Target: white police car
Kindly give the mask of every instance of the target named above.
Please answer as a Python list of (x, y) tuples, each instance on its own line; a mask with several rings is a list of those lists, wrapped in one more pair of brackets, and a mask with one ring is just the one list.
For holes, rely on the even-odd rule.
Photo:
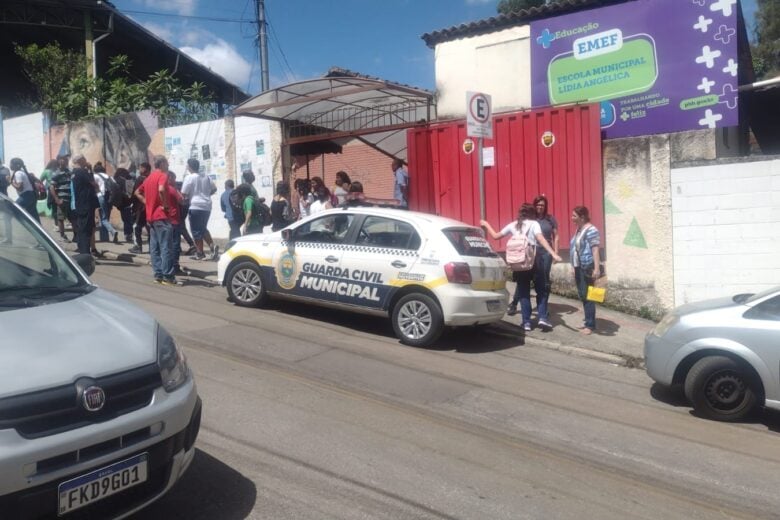
[(397, 337), (405, 344), (423, 346), (435, 342), (446, 326), (469, 326), (497, 322), (503, 317), (508, 298), (505, 282), (505, 262), (487, 243), (481, 229), (453, 220), (431, 215), (400, 210), (359, 207), (326, 211), (297, 222), (282, 231), (263, 235), (249, 235), (230, 242), (218, 265), (218, 278), (234, 303), (243, 306), (259, 306), (270, 296), (297, 300), (369, 314), (390, 316)]

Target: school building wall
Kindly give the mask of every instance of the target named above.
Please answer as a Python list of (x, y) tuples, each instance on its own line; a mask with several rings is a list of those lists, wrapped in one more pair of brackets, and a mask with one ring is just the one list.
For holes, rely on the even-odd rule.
[(769, 158), (733, 160), (726, 159), (712, 162), (682, 164), (672, 169), (671, 175), (674, 253), (674, 292), (676, 305), (704, 299), (764, 290), (780, 284), (780, 157)]

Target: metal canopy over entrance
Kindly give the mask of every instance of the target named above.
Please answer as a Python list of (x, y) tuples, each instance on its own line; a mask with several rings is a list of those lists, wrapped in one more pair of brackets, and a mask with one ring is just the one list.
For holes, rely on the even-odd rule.
[(325, 77), (293, 83), (265, 92), (243, 103), (234, 110), (234, 115), (255, 117), (281, 122), (284, 127), (284, 145), (299, 145), (305, 143), (356, 138), (392, 156), (406, 160), (406, 129), (429, 122), (436, 118), (432, 92), (379, 79), (364, 76), (340, 69), (332, 69)]

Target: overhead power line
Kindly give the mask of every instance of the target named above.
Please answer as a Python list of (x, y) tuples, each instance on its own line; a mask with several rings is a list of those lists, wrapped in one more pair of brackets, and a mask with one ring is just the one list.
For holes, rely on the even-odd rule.
[(231, 23), (256, 23), (252, 20), (248, 19), (240, 19), (222, 18), (214, 17), (196, 16), (167, 13), (130, 10), (122, 10), (123, 13), (148, 15), (152, 16), (171, 17), (177, 18), (209, 21)]

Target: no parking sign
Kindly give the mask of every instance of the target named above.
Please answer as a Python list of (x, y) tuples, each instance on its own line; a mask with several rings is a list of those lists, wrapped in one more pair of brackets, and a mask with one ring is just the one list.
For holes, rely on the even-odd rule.
[(490, 139), (493, 137), (491, 95), (478, 92), (467, 92), (467, 135), (470, 137), (477, 137)]

